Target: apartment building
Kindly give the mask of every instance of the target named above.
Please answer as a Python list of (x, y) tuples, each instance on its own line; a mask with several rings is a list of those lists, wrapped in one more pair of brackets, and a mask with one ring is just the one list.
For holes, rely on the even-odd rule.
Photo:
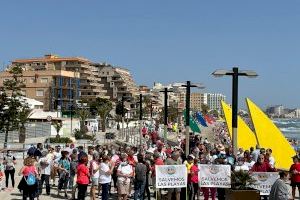
[(211, 111), (212, 110), (216, 110), (220, 113), (222, 113), (221, 102), (222, 101), (226, 101), (226, 96), (222, 94), (218, 93), (204, 93), (205, 97), (206, 95), (207, 100), (207, 104)]
[(102, 63), (94, 63), (95, 68), (97, 68), (98, 74), (98, 75), (101, 79), (101, 84), (103, 84), (103, 87), (106, 92), (106, 96), (115, 101), (119, 100), (124, 96), (133, 97), (139, 94), (139, 89), (134, 80), (129, 70), (119, 67), (114, 67), (108, 64)]
[(204, 94), (206, 93), (191, 93), (190, 99), (190, 103), (191, 109), (195, 110), (196, 111), (200, 111), (202, 110), (202, 106), (203, 104), (207, 104), (207, 95)]
[[(47, 71), (32, 70), (23, 71), (23, 77), (22, 77), (25, 87), (21, 89), (21, 93), (28, 98), (34, 99), (43, 103), (44, 110), (54, 110), (59, 106), (63, 109), (68, 109), (70, 105), (72, 105), (78, 97), (78, 84), (79, 74), (62, 70), (51, 69)], [(0, 87), (2, 87), (4, 81), (12, 78), (12, 75), (8, 72), (0, 72)]]
[[(61, 57), (50, 54), (40, 58), (19, 59), (13, 60), (9, 68), (15, 65), (20, 66), (23, 70), (24, 81), (26, 86), (23, 91), (26, 96), (43, 102), (45, 110), (54, 110), (58, 108), (58, 105), (62, 109), (67, 109), (77, 100), (82, 100), (88, 102), (95, 101), (96, 97), (109, 98), (106, 94), (107, 92), (103, 89), (103, 85), (99, 76), (98, 69), (87, 59), (79, 57)], [(0, 75), (1, 79), (9, 78), (10, 74), (7, 72), (2, 72)], [(4, 83), (2, 79), (1, 84)]]

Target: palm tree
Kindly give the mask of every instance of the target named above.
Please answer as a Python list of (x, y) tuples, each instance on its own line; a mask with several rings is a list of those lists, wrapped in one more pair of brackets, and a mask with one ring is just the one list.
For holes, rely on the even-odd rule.
[(60, 136), (59, 133), (61, 128), (62, 128), (63, 125), (61, 121), (53, 121), (52, 124), (55, 128), (57, 133), (56, 137), (57, 139), (61, 137)]
[(27, 121), (28, 123), (29, 118), (31, 115), (32, 110), (27, 107), (22, 107), (20, 111), (19, 112), (19, 126), (20, 124), (19, 131), (19, 143), (24, 143), (26, 138), (26, 129), (25, 125)]
[(80, 128), (81, 132), (85, 134), (86, 128), (85, 129), (85, 124), (86, 118), (87, 120), (90, 116), (90, 111), (88, 109), (80, 108), (77, 111), (76, 109), (76, 113), (79, 118), (80, 122)]
[(106, 122), (107, 116), (108, 116), (110, 112), (113, 108), (112, 102), (110, 100), (103, 98), (98, 98), (100, 97), (96, 98), (96, 101), (91, 104), (90, 108), (96, 110), (97, 114), (100, 116), (101, 122), (102, 131), (105, 132), (106, 128)]

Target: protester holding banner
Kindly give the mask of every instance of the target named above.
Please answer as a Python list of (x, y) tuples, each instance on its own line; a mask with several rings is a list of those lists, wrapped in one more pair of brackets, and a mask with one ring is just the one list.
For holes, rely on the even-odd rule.
[(161, 155), (157, 152), (155, 152), (153, 156), (154, 158), (153, 164), (151, 169), (152, 173), (152, 182), (154, 191), (154, 195), (156, 196), (156, 192), (157, 194), (157, 198), (160, 198), (160, 194), (161, 193), (157, 193), (156, 187), (156, 173), (155, 169), (156, 170), (155, 166), (160, 165), (164, 165), (164, 161), (161, 159)]
[[(167, 159), (165, 163), (167, 165), (179, 165), (181, 164), (179, 160), (180, 155), (178, 151), (174, 151), (171, 156), (171, 158), (167, 158)], [(172, 200), (172, 196), (174, 192), (175, 194), (176, 200), (180, 200), (180, 193), (181, 189), (179, 188), (168, 188), (168, 192), (167, 196), (168, 200)]]
[(190, 171), (190, 173), (188, 177), (188, 182), (191, 188), (189, 195), (189, 200), (195, 200), (197, 196), (197, 199), (199, 199), (199, 186), (198, 175), (199, 171), (198, 164), (198, 159), (196, 158), (192, 161), (195, 163), (191, 166)]
[(274, 168), (272, 168), (268, 162), (265, 162), (265, 158), (263, 154), (260, 154), (257, 159), (257, 162), (255, 163), (250, 171), (255, 172), (274, 172), (277, 170)]

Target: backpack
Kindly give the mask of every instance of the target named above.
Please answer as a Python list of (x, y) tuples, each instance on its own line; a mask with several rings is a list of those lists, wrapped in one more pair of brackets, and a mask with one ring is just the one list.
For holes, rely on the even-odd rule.
[(27, 175), (27, 180), (25, 177), (25, 180), (28, 186), (31, 186), (35, 184), (36, 182), (36, 177), (32, 174), (34, 173), (29, 173), (28, 177)]
[(135, 171), (136, 177), (135, 177), (137, 181), (142, 181), (146, 180), (147, 167), (146, 165), (142, 163), (138, 163), (136, 166)]

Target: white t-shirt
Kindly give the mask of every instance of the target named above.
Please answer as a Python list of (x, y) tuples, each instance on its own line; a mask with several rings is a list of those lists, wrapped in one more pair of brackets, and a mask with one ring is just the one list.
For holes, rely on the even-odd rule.
[[(129, 175), (133, 173), (133, 169), (132, 166), (128, 164), (124, 166), (125, 165), (121, 165), (123, 164), (121, 163), (118, 168), (117, 170), (121, 172), (121, 173), (125, 175)], [(128, 178), (122, 177), (124, 176), (120, 176), (119, 175), (118, 180), (124, 182), (126, 178), (126, 182), (130, 182), (130, 179)]]
[(110, 171), (109, 164), (105, 163), (101, 163), (100, 166), (99, 175), (100, 173), (99, 179), (99, 183), (102, 184), (110, 183), (111, 181), (111, 175), (106, 174), (107, 171), (108, 173), (109, 169)]
[(96, 172), (97, 167), (98, 169), (99, 164), (95, 161), (90, 161), (92, 162), (92, 166), (93, 172), (95, 172), (92, 176), (92, 178), (99, 178), (99, 174), (100, 176), (99, 172), (99, 168)]
[(275, 160), (273, 156), (270, 156), (269, 158), (269, 162), (270, 166), (274, 168), (275, 164)]
[[(44, 158), (40, 158), (39, 161), (39, 167), (41, 171), (41, 174), (49, 175), (51, 174), (51, 170), (52, 160), (46, 157), (42, 157)], [(46, 165), (41, 165), (42, 161), (44, 164), (47, 163)]]
[(240, 166), (235, 166), (235, 169), (233, 170), (237, 171), (241, 171), (239, 170), (245, 171), (249, 171), (249, 167), (245, 164), (244, 164)]

